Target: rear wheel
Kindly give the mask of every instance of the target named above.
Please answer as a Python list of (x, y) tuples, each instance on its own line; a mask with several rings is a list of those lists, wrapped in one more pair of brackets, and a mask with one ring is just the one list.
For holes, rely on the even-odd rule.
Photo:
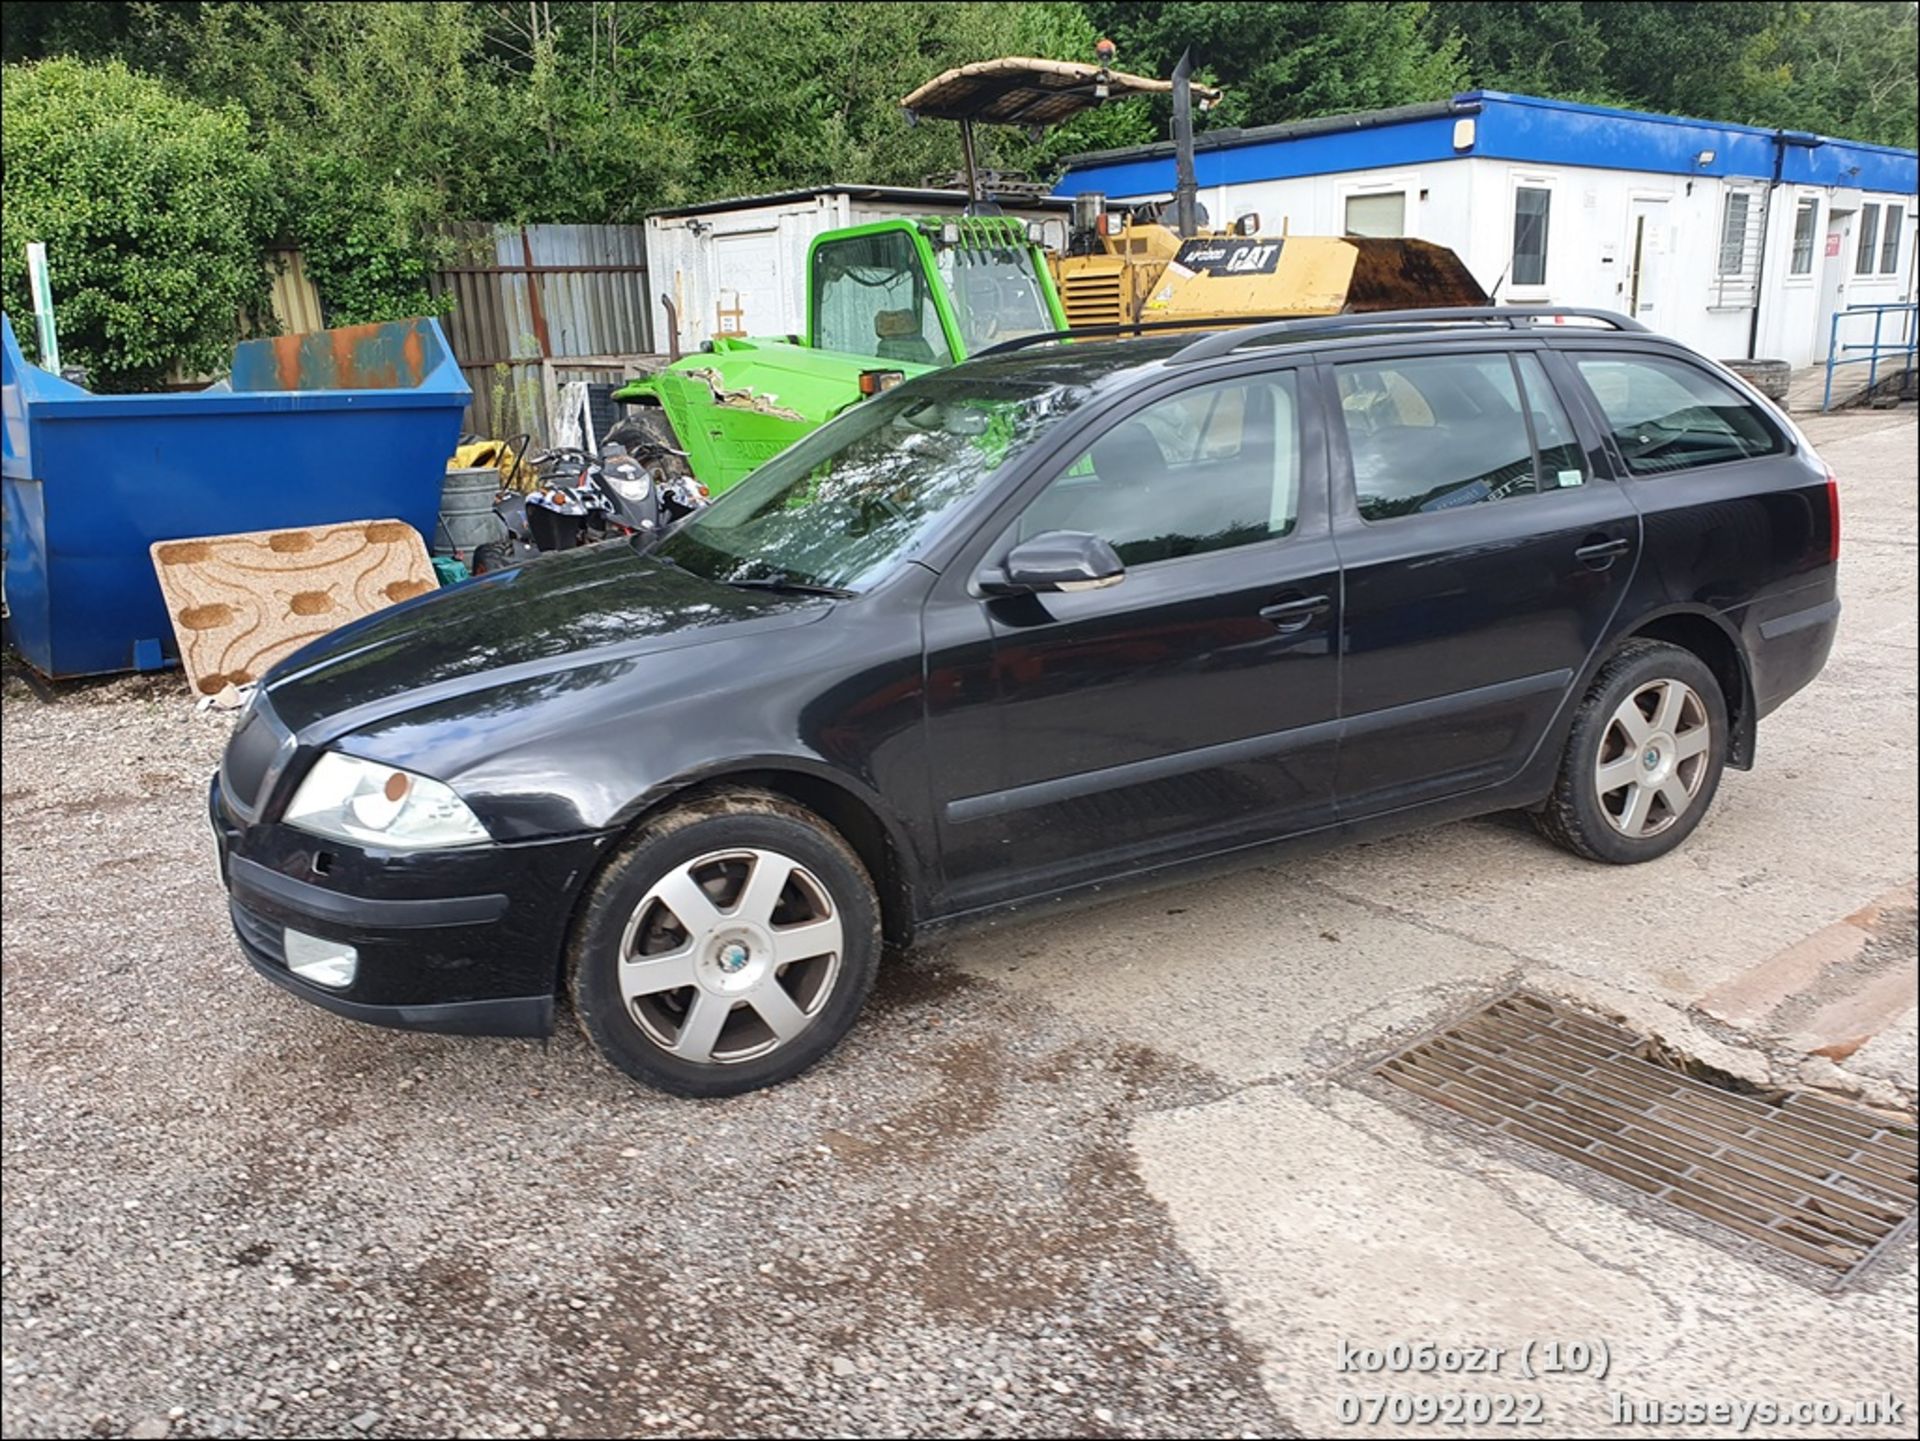
[(1696, 655), (1679, 647), (1651, 641), (1629, 641), (1602, 667), (1574, 719), (1555, 789), (1536, 821), (1543, 833), (1563, 847), (1590, 859), (1622, 864), (1654, 859), (1676, 848), (1699, 825), (1716, 792), (1724, 767), (1728, 726), (1725, 702), (1716, 676)]
[(514, 564), (512, 541), (503, 539), (484, 543), (473, 549), (470, 568), (473, 575), (480, 575), (507, 568)]
[(841, 837), (813, 814), (765, 792), (735, 792), (699, 800), (651, 821), (609, 861), (582, 907), (570, 953), (570, 991), (578, 1022), (605, 1058), (638, 1080), (679, 1095), (712, 1097), (742, 1093), (784, 1081), (809, 1066), (844, 1038), (871, 989), (881, 949), (878, 900), (861, 861)]

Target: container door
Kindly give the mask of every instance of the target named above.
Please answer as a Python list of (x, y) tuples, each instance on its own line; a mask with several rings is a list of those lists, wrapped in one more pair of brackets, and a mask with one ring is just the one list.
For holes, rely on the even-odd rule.
[(716, 232), (710, 251), (714, 313), (707, 318), (714, 336), (779, 335), (787, 332), (782, 321), (780, 247), (778, 225), (770, 224), (763, 227)]

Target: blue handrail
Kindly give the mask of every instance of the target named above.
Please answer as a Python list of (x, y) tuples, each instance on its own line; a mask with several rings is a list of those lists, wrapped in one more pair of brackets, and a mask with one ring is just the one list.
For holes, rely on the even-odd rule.
[[(1904, 356), (1909, 370), (1914, 367), (1920, 348), (1920, 302), (1903, 302), (1849, 306), (1834, 313), (1831, 320), (1822, 411), (1830, 411), (1832, 403), (1834, 372), (1839, 365), (1869, 363), (1868, 394), (1873, 390), (1881, 360)], [(1873, 315), (1873, 335), (1870, 343), (1853, 342), (1843, 346), (1838, 342), (1838, 332), (1843, 318)], [(1883, 327), (1888, 313), (1900, 315), (1901, 339), (1882, 343)], [(1844, 355), (1845, 351), (1866, 351), (1864, 355)]]

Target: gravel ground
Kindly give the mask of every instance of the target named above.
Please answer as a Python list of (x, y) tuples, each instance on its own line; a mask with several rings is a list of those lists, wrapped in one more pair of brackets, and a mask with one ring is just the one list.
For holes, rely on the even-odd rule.
[(1184, 1258), (1124, 1155), (1133, 1116), (1217, 1094), (1205, 1072), (1090, 1033), (989, 984), (911, 959), (893, 967), (848, 1046), (798, 1083), (733, 1102), (683, 1103), (638, 1089), (604, 1066), (569, 1025), (550, 1043), (412, 1036), (360, 1027), (299, 1003), (250, 975), (229, 934), (201, 807), (229, 718), (193, 712), (173, 680), (125, 680), (66, 691), (49, 706), (9, 675), (4, 698), (4, 1429), (8, 1435), (1125, 1434), (1284, 1433), (1212, 1288)]

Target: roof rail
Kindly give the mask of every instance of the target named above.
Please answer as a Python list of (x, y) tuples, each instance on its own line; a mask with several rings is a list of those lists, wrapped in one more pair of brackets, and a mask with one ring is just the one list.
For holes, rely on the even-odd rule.
[(1514, 330), (1546, 321), (1556, 324), (1569, 318), (1604, 321), (1615, 330), (1646, 333), (1647, 327), (1624, 315), (1603, 309), (1566, 307), (1488, 306), (1484, 307), (1455, 307), (1354, 313), (1317, 317), (1302, 317), (1247, 325), (1203, 335), (1168, 359), (1168, 364), (1188, 364), (1223, 356), (1257, 341), (1303, 333), (1340, 333), (1413, 326), (1441, 326), (1451, 324), (1503, 324)]
[(1043, 344), (1086, 339), (1125, 337), (1171, 331), (1185, 331), (1199, 338), (1211, 335), (1221, 325), (1262, 325), (1284, 322), (1288, 317), (1269, 315), (1213, 319), (1115, 322), (1026, 335), (1000, 342), (969, 354), (969, 360), (1007, 353)]
[(1500, 322), (1517, 329), (1523, 323), (1569, 318), (1601, 320), (1622, 331), (1645, 332), (1646, 327), (1624, 315), (1603, 309), (1563, 307), (1490, 306), (1486, 307), (1451, 307), (1306, 316), (1243, 316), (1112, 323), (1031, 334), (1006, 340), (972, 353), (968, 359), (978, 359), (1051, 343), (1088, 339), (1130, 337), (1165, 332), (1198, 332), (1194, 341), (1170, 358), (1169, 363), (1188, 363), (1229, 353), (1244, 344), (1290, 333), (1320, 333), (1414, 325)]

